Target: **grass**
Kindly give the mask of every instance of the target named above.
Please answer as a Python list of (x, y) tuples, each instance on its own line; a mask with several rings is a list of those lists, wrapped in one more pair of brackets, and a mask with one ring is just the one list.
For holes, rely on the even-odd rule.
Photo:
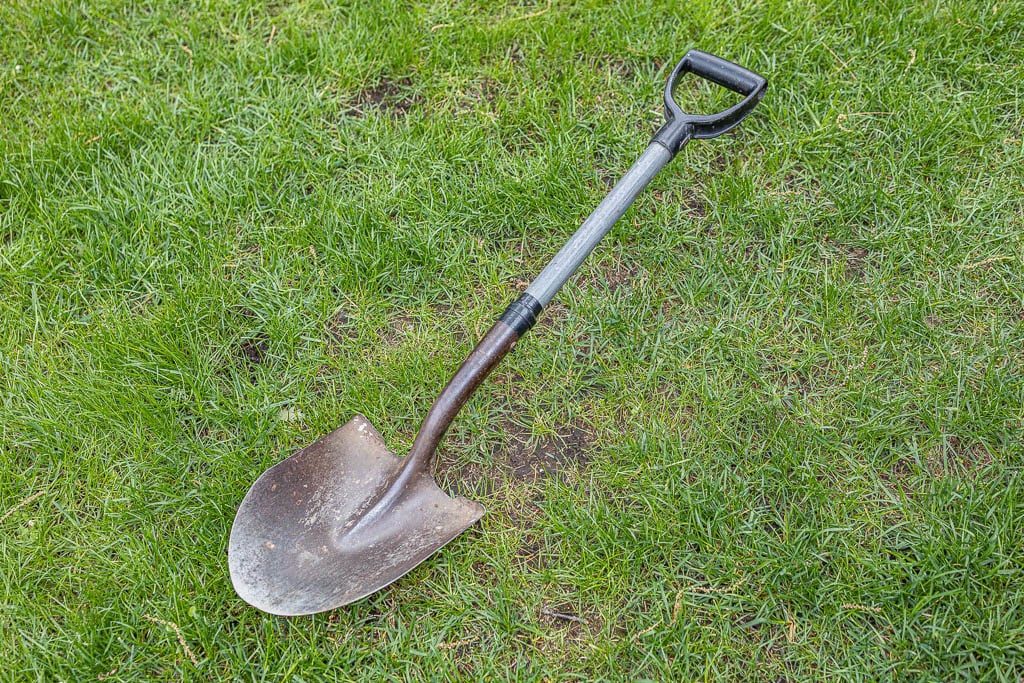
[[(1024, 673), (1024, 100), (1024, 5), (1018, 2), (884, 3), (364, 3), (336, 8), (320, 2), (89, 3), (66, 1), (0, 4), (0, 418), (0, 647), (4, 680), (137, 680), (704, 679), (1019, 680)], [(659, 92), (672, 62), (691, 46), (723, 55), (770, 76), (769, 95), (735, 134), (691, 145), (656, 180), (558, 299), (558, 304), (464, 409), (440, 455), (440, 476), (450, 490), (469, 490), (490, 509), (483, 521), (397, 584), (358, 604), (316, 617), (286, 620), (254, 611), (232, 593), (224, 554), (235, 507), (261, 471), (361, 411), (404, 454), (431, 399), (493, 318), (553, 253), (646, 144), (660, 117)], [(719, 107), (716, 91), (687, 88), (682, 96)]]

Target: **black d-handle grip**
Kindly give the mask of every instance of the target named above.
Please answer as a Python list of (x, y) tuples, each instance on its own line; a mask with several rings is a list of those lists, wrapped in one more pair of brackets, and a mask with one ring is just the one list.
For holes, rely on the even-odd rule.
[[(768, 81), (763, 77), (734, 63), (713, 55), (696, 50), (690, 50), (675, 67), (667, 82), (664, 95), (666, 122), (652, 140), (662, 145), (675, 155), (691, 138), (704, 139), (713, 138), (726, 132), (741, 122), (763, 97)], [(674, 100), (673, 92), (680, 78), (684, 73), (690, 73), (713, 82), (745, 97), (741, 102), (719, 113), (710, 115), (698, 115), (686, 114)]]

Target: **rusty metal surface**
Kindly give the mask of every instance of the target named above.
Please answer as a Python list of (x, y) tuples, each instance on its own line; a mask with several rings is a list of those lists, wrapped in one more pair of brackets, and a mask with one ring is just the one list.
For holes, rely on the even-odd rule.
[(436, 484), (428, 471), (411, 478), (388, 510), (378, 510), (375, 504), (396, 479), (405, 461), (389, 452), (377, 430), (360, 414), (349, 422), (265, 472), (252, 487), (238, 509), (229, 542), (229, 567), (235, 591), (251, 605), (273, 614), (291, 616), (316, 613), (351, 603), (396, 581), (478, 520), (485, 513), (482, 505), (464, 498), (451, 499)]
[(481, 505), (463, 498), (451, 499), (436, 485), (432, 474), (436, 446), (465, 402), (516, 342), (519, 334), (500, 320), (480, 341), (436, 399), (423, 422), (409, 456), (403, 459), (389, 452), (376, 429), (361, 415), (265, 472), (252, 487), (238, 509), (229, 542), (229, 569), (236, 592), (250, 604), (269, 613), (292, 616), (315, 613), (351, 603), (397, 580), (479, 519), (485, 511)]
[(437, 446), (459, 411), (490, 373), (513, 347), (519, 338), (519, 333), (499, 319), (478, 343), (435, 400), (424, 419), (408, 456), (405, 468), (388, 494), (381, 499), (380, 505), (387, 505), (390, 496), (399, 494), (404, 486), (406, 477), (413, 478), (420, 473), (432, 475)]

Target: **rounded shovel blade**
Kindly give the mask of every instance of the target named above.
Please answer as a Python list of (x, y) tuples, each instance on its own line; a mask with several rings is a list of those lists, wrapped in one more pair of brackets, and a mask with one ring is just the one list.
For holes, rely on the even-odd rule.
[(403, 460), (388, 451), (376, 429), (360, 414), (349, 422), (265, 472), (251, 488), (238, 509), (229, 540), (229, 567), (233, 586), (240, 597), (261, 610), (277, 615), (292, 616), (323, 612), (358, 600), (398, 580), (479, 519), (485, 511), (481, 504), (462, 498), (452, 499), (439, 488), (429, 473), (413, 479), (395, 506), (383, 512), (372, 512), (372, 504), (400, 472)]

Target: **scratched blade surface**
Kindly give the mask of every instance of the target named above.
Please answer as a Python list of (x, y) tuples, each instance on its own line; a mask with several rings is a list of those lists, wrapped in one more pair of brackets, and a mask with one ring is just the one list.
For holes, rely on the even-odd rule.
[(374, 520), (363, 516), (368, 506), (398, 473), (403, 460), (388, 451), (377, 430), (360, 414), (349, 422), (265, 472), (252, 487), (238, 509), (229, 542), (229, 568), (235, 591), (251, 605), (270, 613), (290, 616), (315, 613), (351, 603), (397, 580), (478, 520), (484, 512), (482, 505), (464, 498), (452, 499), (440, 489), (430, 475), (422, 475), (405, 492), (397, 506)]

